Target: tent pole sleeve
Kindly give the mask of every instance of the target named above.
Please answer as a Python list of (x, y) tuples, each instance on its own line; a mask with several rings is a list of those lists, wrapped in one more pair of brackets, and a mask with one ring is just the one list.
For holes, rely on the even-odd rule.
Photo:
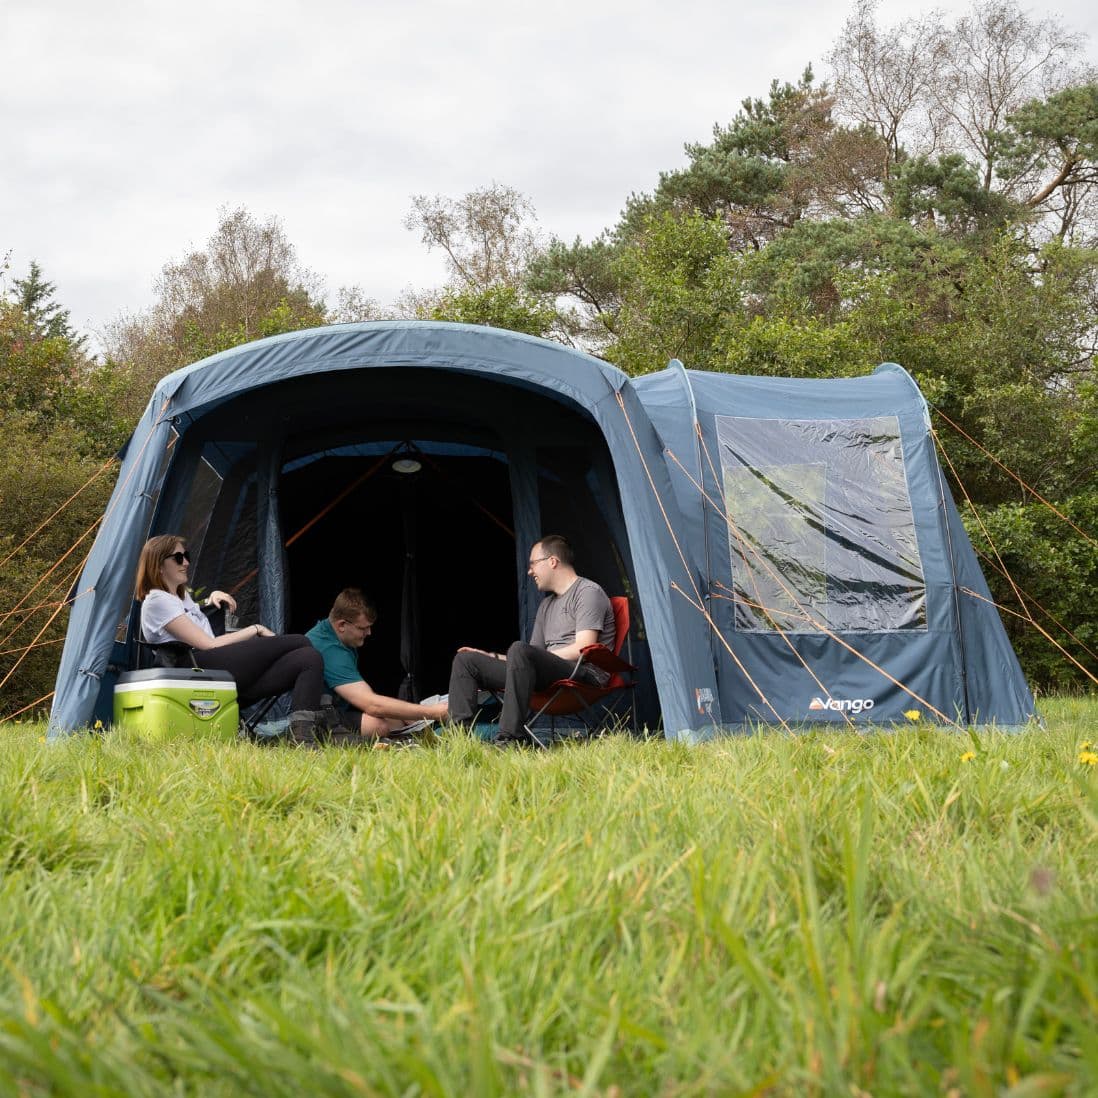
[[(678, 368), (689, 402), (694, 433), (697, 480), (703, 491), (700, 497), (702, 520), (705, 576), (704, 580), (703, 599), (707, 615), (712, 621), (712, 574), (710, 540), (710, 515), (704, 493), (706, 478), (702, 457), (702, 439), (695, 397), (689, 375), (683, 363), (677, 359), (671, 359), (669, 366)], [(715, 676), (719, 668), (719, 656), (715, 638), (710, 630), (709, 641)], [(722, 485), (713, 485), (716, 493), (723, 495)]]
[(951, 590), (960, 667), (960, 672), (965, 724), (970, 725), (972, 721), (968, 679), (966, 646), (957, 576), (957, 570), (952, 535), (950, 529), (949, 513), (945, 497), (946, 489), (941, 464), (934, 449), (933, 436), (928, 434), (931, 458), (937, 473), (939, 493), (938, 510), (950, 567)]
[(540, 526), (540, 506), (537, 475), (536, 455), (533, 446), (513, 437), (508, 442), (509, 473), (512, 499), (513, 521), (515, 532), (515, 550), (519, 619), (519, 637), (524, 640), (528, 639), (532, 630), (539, 600), (536, 589), (527, 581), (529, 549), (542, 533)]
[(279, 483), (281, 471), (281, 445), (272, 443), (263, 447), (258, 456), (257, 468), (258, 578), (259, 609), (261, 622), (276, 632), (284, 631), (286, 623), (286, 588), (279, 502)]

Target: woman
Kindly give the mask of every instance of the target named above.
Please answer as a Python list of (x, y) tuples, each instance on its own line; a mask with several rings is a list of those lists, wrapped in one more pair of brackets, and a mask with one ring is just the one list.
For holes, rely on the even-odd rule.
[[(202, 653), (198, 663), (205, 669), (227, 670), (233, 675), (242, 706), (265, 697), (292, 690), (291, 732), (295, 740), (312, 741), (323, 687), (323, 663), (320, 655), (303, 635), (277, 635), (260, 623), (215, 637), (206, 617), (186, 589), (191, 559), (184, 539), (176, 535), (162, 535), (150, 539), (143, 548), (137, 569), (136, 596), (141, 603), (141, 633), (147, 644), (181, 642)], [(230, 594), (214, 590), (208, 603), (235, 612), (236, 602)]]

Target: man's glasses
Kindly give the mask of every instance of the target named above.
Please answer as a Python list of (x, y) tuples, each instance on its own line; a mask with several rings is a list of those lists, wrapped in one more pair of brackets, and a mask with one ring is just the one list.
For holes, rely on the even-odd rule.
[(182, 566), (184, 562), (191, 563), (191, 556), (189, 550), (185, 550), (183, 551), (179, 551), (169, 554), (167, 558), (173, 560), (177, 565)]
[(530, 559), (528, 563), (529, 567), (533, 567), (537, 563), (550, 559), (552, 555), (548, 555), (537, 558)]

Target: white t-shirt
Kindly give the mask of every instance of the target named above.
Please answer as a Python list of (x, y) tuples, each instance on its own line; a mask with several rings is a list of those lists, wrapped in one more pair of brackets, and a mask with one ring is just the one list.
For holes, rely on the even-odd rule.
[(179, 641), (165, 627), (170, 622), (184, 615), (210, 637), (214, 636), (209, 621), (187, 591), (182, 599), (171, 593), (160, 589), (151, 589), (143, 601), (140, 618), (142, 636), (147, 643), (159, 644)]

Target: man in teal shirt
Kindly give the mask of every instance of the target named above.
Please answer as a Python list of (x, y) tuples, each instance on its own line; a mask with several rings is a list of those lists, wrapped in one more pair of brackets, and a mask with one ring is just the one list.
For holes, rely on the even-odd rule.
[(420, 704), (378, 694), (364, 681), (358, 667), (357, 656), (376, 619), (376, 610), (358, 588), (346, 588), (338, 595), (327, 618), (321, 620), (305, 635), (323, 659), (325, 684), (336, 694), (345, 712), (345, 722), (354, 729), (356, 720), (362, 736), (378, 738), (417, 724), (421, 727), (429, 722), (446, 718), (447, 703)]

